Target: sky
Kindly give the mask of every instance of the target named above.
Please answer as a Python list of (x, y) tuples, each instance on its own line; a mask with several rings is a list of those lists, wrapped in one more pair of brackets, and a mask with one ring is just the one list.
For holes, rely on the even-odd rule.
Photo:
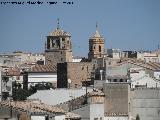
[[(160, 0), (39, 0), (42, 4), (29, 4), (29, 0), (20, 0), (0, 0), (0, 53), (6, 53), (16, 51), (33, 52), (35, 53), (40, 52), (44, 52), (44, 45), (46, 40), (46, 36), (51, 32), (55, 30), (57, 26), (57, 18), (61, 19), (60, 20), (60, 28), (70, 33), (71, 34), (72, 42), (73, 56), (87, 56), (89, 47), (88, 46), (89, 42), (89, 38), (95, 33), (96, 29), (96, 21), (98, 24), (98, 29), (100, 34), (104, 37), (105, 41), (105, 45), (106, 49), (114, 48), (118, 48), (124, 50), (154, 50), (158, 48), (158, 44), (160, 44)], [(4, 4), (4, 2), (24, 2), (24, 4)], [(49, 2), (56, 2), (58, 3), (49, 5)], [(38, 0), (30, 0), (30, 2), (37, 2)], [(64, 2), (71, 2), (71, 4), (63, 3)]]

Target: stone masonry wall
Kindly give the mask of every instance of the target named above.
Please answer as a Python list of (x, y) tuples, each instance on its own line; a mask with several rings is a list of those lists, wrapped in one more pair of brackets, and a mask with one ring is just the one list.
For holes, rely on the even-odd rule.
[[(92, 63), (90, 62), (70, 62), (68, 63), (59, 63), (57, 66), (57, 87), (62, 88), (68, 87), (73, 88), (78, 88), (82, 87), (82, 82), (86, 81), (90, 81), (91, 77), (91, 73), (93, 72), (93, 67), (94, 67)], [(70, 85), (69, 83), (68, 85), (68, 79), (72, 80), (71, 81)]]

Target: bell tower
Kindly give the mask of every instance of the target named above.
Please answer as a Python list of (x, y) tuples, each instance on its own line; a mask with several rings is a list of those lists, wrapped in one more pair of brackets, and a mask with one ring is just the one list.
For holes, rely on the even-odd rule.
[(60, 28), (59, 22), (59, 18), (57, 21), (57, 28), (47, 36), (47, 40), (45, 44), (45, 60), (46, 62), (44, 63), (48, 64), (57, 65), (57, 63), (70, 62), (72, 62), (72, 48), (71, 39), (71, 35)]
[(98, 31), (98, 25), (96, 22), (96, 31), (94, 35), (89, 39), (89, 48), (88, 59), (90, 60), (96, 58), (104, 58), (106, 56), (105, 49), (105, 44), (104, 46), (105, 41), (103, 37), (102, 38)]

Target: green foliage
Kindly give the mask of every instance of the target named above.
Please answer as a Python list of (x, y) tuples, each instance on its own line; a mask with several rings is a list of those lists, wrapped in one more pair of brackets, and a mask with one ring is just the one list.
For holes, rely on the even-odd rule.
[(25, 100), (29, 94), (28, 91), (21, 88), (21, 84), (16, 82), (13, 82), (12, 85), (12, 94), (13, 100)]
[(140, 120), (139, 114), (136, 115), (136, 120)]
[(28, 91), (21, 88), (17, 89), (14, 89), (13, 92), (13, 100), (26, 100), (26, 99), (29, 95)]
[(37, 92), (37, 90), (46, 90), (52, 88), (54, 88), (51, 83), (40, 83), (33, 85), (35, 86), (31, 85), (29, 89), (29, 90), (22, 89), (21, 87), (22, 87), (20, 83), (14, 82), (13, 81), (12, 86), (13, 90), (12, 88), (12, 94), (13, 100), (26, 100), (26, 98), (33, 94)]

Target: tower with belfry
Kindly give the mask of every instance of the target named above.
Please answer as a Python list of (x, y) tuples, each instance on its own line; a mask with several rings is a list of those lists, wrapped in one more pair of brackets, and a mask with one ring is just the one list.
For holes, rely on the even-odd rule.
[(45, 64), (49, 64), (56, 65), (57, 67), (57, 63), (72, 62), (72, 51), (71, 36), (70, 34), (66, 32), (62, 29), (60, 27), (59, 22), (59, 18), (57, 21), (57, 28), (47, 36), (47, 40), (45, 44)]
[(94, 35), (90, 37), (89, 42), (89, 48), (88, 59), (90, 60), (98, 58), (104, 58), (106, 55), (105, 51), (105, 47), (104, 43), (105, 45), (105, 40), (104, 39), (99, 33), (98, 28), (98, 24), (96, 24), (96, 31)]

